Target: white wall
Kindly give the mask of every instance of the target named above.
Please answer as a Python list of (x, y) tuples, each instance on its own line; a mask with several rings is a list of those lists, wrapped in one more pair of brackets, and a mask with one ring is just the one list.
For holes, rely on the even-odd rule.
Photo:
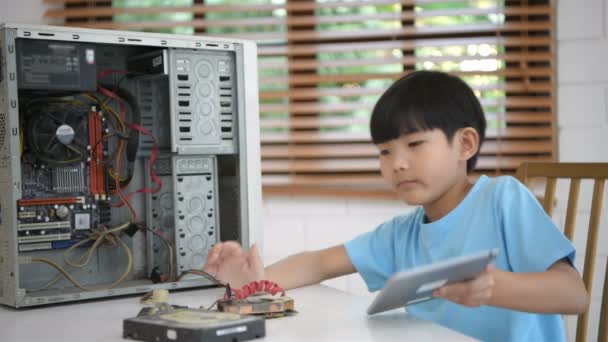
[(43, 19), (43, 15), (46, 10), (54, 7), (43, 3), (43, 0), (0, 0), (0, 22), (22, 23), (37, 24), (51, 24), (56, 23), (49, 20)]
[[(320, 198), (270, 197), (264, 199), (264, 214), (263, 218), (264, 234), (264, 260), (266, 264), (273, 263), (283, 257), (300, 251), (320, 249), (343, 243), (348, 240), (375, 227), (384, 221), (394, 216), (408, 212), (413, 209), (397, 201), (362, 200), (347, 198), (334, 199)], [(368, 295), (367, 289), (360, 277), (356, 274), (325, 282), (332, 286), (357, 294)]]

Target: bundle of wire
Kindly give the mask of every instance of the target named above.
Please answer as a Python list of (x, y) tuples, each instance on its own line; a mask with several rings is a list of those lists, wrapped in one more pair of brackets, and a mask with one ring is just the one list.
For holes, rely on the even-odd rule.
[[(59, 274), (43, 287), (37, 290), (47, 289), (61, 279), (62, 275), (76, 287), (82, 290), (88, 291), (113, 288), (125, 280), (133, 268), (133, 258), (131, 250), (119, 235), (133, 225), (142, 230), (152, 233), (161, 239), (167, 245), (168, 251), (169, 274), (162, 277), (160, 281), (169, 281), (173, 273), (173, 243), (161, 233), (146, 227), (144, 223), (137, 222), (137, 214), (130, 202), (130, 198), (137, 193), (155, 193), (162, 187), (160, 180), (154, 172), (153, 167), (158, 151), (158, 147), (155, 137), (143, 127), (127, 121), (126, 115), (125, 100), (117, 95), (117, 89), (124, 76), (116, 85), (112, 91), (100, 85), (99, 92), (107, 97), (101, 101), (96, 94), (83, 94), (81, 99), (71, 97), (63, 98), (55, 98), (55, 100), (65, 104), (82, 105), (89, 101), (99, 106), (101, 113), (108, 113), (114, 132), (105, 132), (100, 141), (95, 142), (95, 146), (91, 146), (91, 150), (95, 151), (98, 144), (107, 143), (110, 138), (117, 137), (116, 148), (107, 158), (93, 154), (92, 156), (100, 164), (104, 166), (108, 175), (114, 182), (109, 189), (120, 198), (120, 202), (112, 205), (116, 207), (126, 205), (131, 217), (129, 221), (111, 228), (102, 226), (95, 229), (84, 239), (73, 245), (65, 251), (64, 258), (65, 264), (73, 269), (80, 269), (86, 267), (99, 247), (104, 245), (119, 246), (124, 250), (127, 258), (127, 267), (121, 276), (109, 286), (102, 288), (93, 288), (85, 287), (75, 280), (65, 268), (51, 259), (34, 257), (31, 262), (45, 262), (57, 270)], [(134, 137), (129, 134), (128, 129), (148, 135), (153, 139), (154, 147), (150, 160), (149, 167), (152, 179), (158, 186), (154, 189), (141, 189), (126, 195), (123, 190), (129, 185), (132, 175), (122, 176), (123, 161), (128, 142)], [(90, 247), (80, 255), (77, 262), (70, 257), (78, 247), (82, 247), (91, 242)], [(119, 115), (109, 103), (110, 99), (117, 101), (120, 111)], [(100, 73), (99, 78), (118, 71), (110, 70)], [(38, 103), (50, 99), (39, 99)]]
[[(87, 239), (85, 239), (73, 245), (64, 254), (64, 260), (66, 264), (74, 268), (84, 268), (90, 261), (92, 256), (99, 246), (106, 243), (117, 247), (117, 242), (123, 249), (127, 257), (127, 267), (121, 276), (113, 283), (110, 286), (101, 288), (90, 288), (82, 285), (72, 277), (65, 268), (54, 261), (46, 258), (35, 257), (31, 259), (34, 262), (43, 262), (48, 264), (61, 273), (53, 279), (39, 290), (46, 289), (54, 284), (63, 276), (69, 280), (74, 286), (84, 291), (90, 291), (106, 289), (111, 289), (124, 281), (132, 269), (133, 263), (133, 258), (131, 250), (125, 242), (117, 235), (129, 227), (131, 223), (127, 222), (118, 226), (108, 229), (104, 227), (98, 229), (94, 229)], [(75, 262), (69, 258), (69, 254), (76, 248), (93, 241), (93, 243), (88, 250), (81, 254), (79, 261)]]

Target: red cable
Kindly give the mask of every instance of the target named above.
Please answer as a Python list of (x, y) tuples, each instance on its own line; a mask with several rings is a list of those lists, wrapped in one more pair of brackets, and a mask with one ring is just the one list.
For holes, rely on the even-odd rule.
[[(159, 150), (157, 140), (150, 131), (140, 125), (134, 124), (126, 120), (126, 110), (123, 99), (113, 92), (100, 86), (99, 91), (103, 94), (117, 101), (120, 107), (121, 116), (129, 128), (149, 136), (153, 141), (153, 149), (148, 164), (152, 181), (157, 184), (157, 188), (143, 188), (132, 192), (123, 197), (123, 202), (111, 206), (120, 207), (124, 205), (125, 201), (129, 201), (136, 193), (144, 193), (149, 194), (158, 192), (161, 189), (162, 185), (161, 179), (156, 174), (153, 167), (158, 156)], [(110, 70), (106, 70), (106, 72), (110, 72)], [(117, 70), (112, 72), (118, 72)]]

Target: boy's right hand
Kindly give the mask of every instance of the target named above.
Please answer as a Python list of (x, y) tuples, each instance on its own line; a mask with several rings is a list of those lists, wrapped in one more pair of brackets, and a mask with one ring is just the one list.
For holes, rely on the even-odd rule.
[(247, 284), (252, 281), (258, 281), (264, 279), (264, 266), (262, 261), (256, 244), (252, 246), (249, 252), (245, 252), (241, 246), (235, 241), (219, 242), (208, 252), (207, 261), (203, 269), (205, 272), (209, 273), (219, 280), (225, 283), (229, 283), (232, 288), (239, 288)]

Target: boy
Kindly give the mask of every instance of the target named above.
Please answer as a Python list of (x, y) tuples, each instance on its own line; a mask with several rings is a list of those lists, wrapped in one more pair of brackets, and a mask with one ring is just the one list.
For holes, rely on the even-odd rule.
[(587, 309), (589, 298), (579, 274), (573, 267), (575, 249), (556, 227), (527, 188), (512, 177), (489, 178), (483, 175), (472, 185), (467, 175), (474, 168), (485, 133), (486, 122), (479, 102), (470, 88), (459, 78), (438, 72), (421, 71), (412, 73), (399, 80), (382, 95), (373, 111), (370, 124), (372, 140), (378, 148), (382, 176), (407, 204), (421, 206), (411, 214), (396, 217), (382, 224), (373, 231), (361, 235), (343, 245), (294, 255), (264, 269), (255, 245), (247, 253), (235, 242), (218, 243), (209, 253), (205, 270), (236, 287), (254, 280), (268, 279), (287, 289), (318, 283), (327, 279), (358, 272), (372, 291), (379, 290), (393, 273), (453, 257), (497, 247), (501, 250), (495, 262), (473, 280), (445, 286), (434, 292), (435, 300), (408, 306), (409, 314), (433, 321), (481, 340), (520, 341), (565, 341), (565, 334), (560, 314), (579, 314)]

